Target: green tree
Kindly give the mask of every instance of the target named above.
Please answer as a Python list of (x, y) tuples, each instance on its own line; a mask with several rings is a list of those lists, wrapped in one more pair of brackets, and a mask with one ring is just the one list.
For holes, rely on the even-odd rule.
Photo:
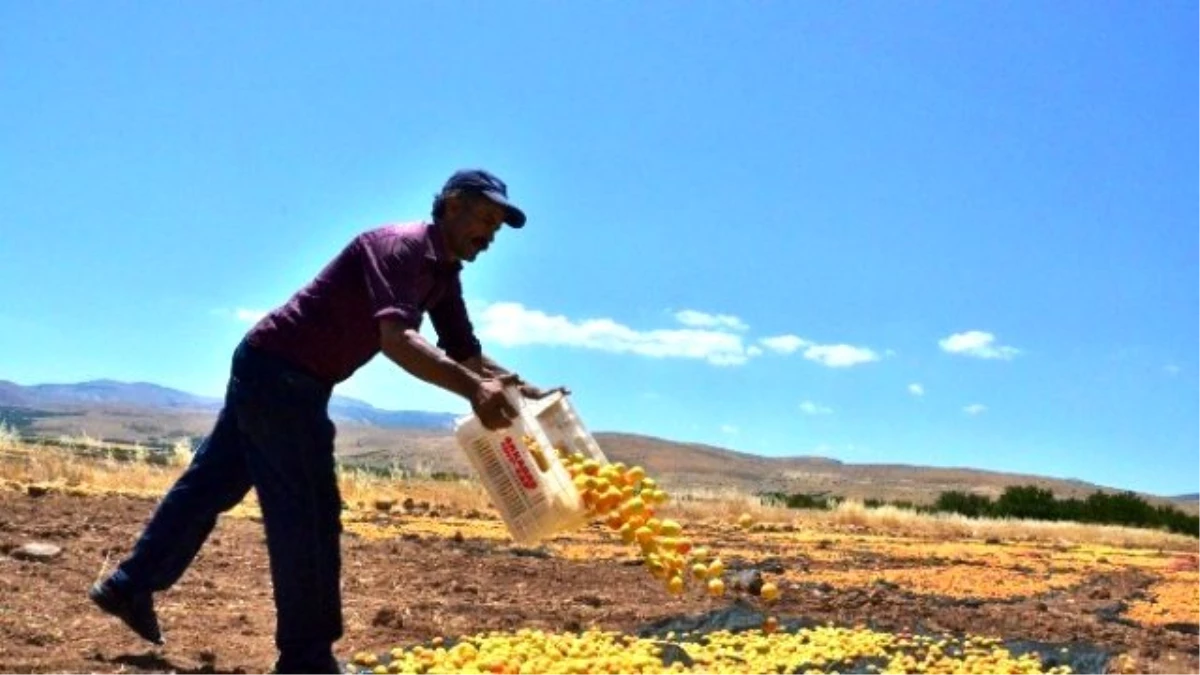
[(992, 514), (994, 506), (987, 496), (968, 493), (960, 491), (947, 491), (940, 494), (934, 505), (934, 510), (939, 511), (956, 513), (970, 517), (984, 517)]
[(1025, 486), (1009, 486), (1002, 494), (997, 501), (995, 510), (997, 515), (1018, 518), (1045, 520), (1056, 520), (1058, 515), (1057, 510), (1057, 503), (1053, 494), (1050, 490), (1031, 485)]

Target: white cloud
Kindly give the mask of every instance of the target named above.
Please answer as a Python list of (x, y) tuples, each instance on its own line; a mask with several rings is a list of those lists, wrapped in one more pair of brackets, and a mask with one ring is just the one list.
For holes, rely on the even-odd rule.
[(242, 308), (232, 310), (225, 308), (218, 308), (209, 311), (209, 315), (234, 319), (241, 322), (248, 323), (255, 323), (267, 314), (265, 311)]
[(995, 336), (990, 333), (972, 330), (966, 332), (953, 334), (939, 341), (939, 345), (942, 350), (954, 354), (961, 354), (978, 358), (1008, 360), (1021, 353), (1019, 349), (1010, 346), (1000, 345), (994, 345)]
[(489, 305), (480, 312), (480, 338), (508, 347), (528, 345), (569, 346), (618, 353), (631, 353), (654, 358), (682, 358), (702, 360), (714, 365), (741, 365), (752, 357), (739, 335), (723, 331), (692, 328), (639, 331), (607, 318), (576, 320), (560, 315), (551, 315), (541, 311), (527, 308), (518, 303), (502, 302)]
[(675, 318), (681, 323), (686, 326), (697, 328), (727, 329), (737, 331), (744, 331), (749, 327), (739, 318), (733, 315), (717, 314), (711, 314), (694, 310), (683, 310), (675, 313)]
[(240, 321), (248, 323), (255, 323), (261, 319), (266, 315), (266, 311), (241, 308), (237, 308), (234, 313), (236, 318)]
[(800, 410), (807, 415), (825, 415), (832, 414), (833, 410), (829, 407), (820, 405), (808, 400), (804, 400), (799, 406)]
[(779, 354), (789, 354), (802, 350), (802, 357), (829, 367), (846, 367), (879, 360), (880, 356), (871, 349), (843, 344), (819, 344), (792, 334), (761, 338), (759, 342), (768, 349)]
[(681, 358), (702, 360), (714, 365), (740, 365), (769, 351), (780, 354), (788, 354), (802, 350), (805, 359), (830, 367), (846, 367), (877, 360), (881, 357), (871, 349), (842, 344), (821, 345), (795, 335), (781, 335), (759, 339), (757, 344), (748, 344), (737, 331), (747, 330), (748, 326), (735, 316), (709, 314), (685, 309), (675, 315), (686, 328), (637, 330), (609, 318), (597, 318), (577, 320), (561, 315), (553, 315), (512, 302), (498, 302), (471, 309), (472, 314), (479, 317), (478, 335), (483, 339), (507, 347), (530, 345), (565, 346), (619, 353), (628, 353), (655, 358)]
[(843, 344), (834, 345), (811, 345), (804, 350), (804, 358), (817, 362), (829, 367), (847, 367), (879, 360), (879, 355), (870, 349)]
[(910, 393), (915, 396), (923, 396), (925, 392), (923, 386), (919, 383), (910, 383), (907, 388)]
[(769, 337), (760, 339), (760, 344), (777, 353), (784, 354), (790, 354), (811, 343), (795, 335), (784, 335)]
[(963, 409), (966, 413), (973, 416), (978, 415), (982, 413), (988, 409), (985, 405), (975, 403), (965, 406)]
[(720, 427), (721, 431), (727, 434), (736, 434), (740, 431), (737, 426), (726, 424)]

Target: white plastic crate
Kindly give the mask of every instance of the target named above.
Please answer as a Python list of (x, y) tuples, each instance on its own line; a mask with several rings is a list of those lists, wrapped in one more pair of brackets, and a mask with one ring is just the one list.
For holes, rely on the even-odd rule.
[[(456, 420), (455, 436), (504, 521), (514, 541), (523, 545), (531, 545), (558, 533), (579, 528), (587, 522), (586, 509), (568, 471), (559, 458), (557, 447), (564, 446), (569, 453), (580, 453), (605, 465), (608, 461), (565, 395), (556, 393), (539, 400), (524, 399), (515, 388), (507, 393), (520, 413), (509, 428), (490, 432), (473, 414)], [(529, 450), (522, 439), (527, 435), (532, 437), (542, 451), (541, 463)]]

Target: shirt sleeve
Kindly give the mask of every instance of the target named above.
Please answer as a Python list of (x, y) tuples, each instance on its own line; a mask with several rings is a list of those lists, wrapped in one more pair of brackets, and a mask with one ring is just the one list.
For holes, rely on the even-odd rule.
[(382, 242), (371, 242), (364, 238), (359, 240), (360, 251), (370, 310), (374, 319), (393, 318), (415, 330), (419, 330), (422, 322), (422, 312), (417, 294), (423, 252), (410, 240), (398, 237)]
[(463, 299), (460, 280), (455, 276), (440, 301), (429, 309), (430, 320), (439, 336), (438, 345), (448, 356), (460, 363), (472, 357), (479, 356), (482, 352), (481, 344), (476, 337)]

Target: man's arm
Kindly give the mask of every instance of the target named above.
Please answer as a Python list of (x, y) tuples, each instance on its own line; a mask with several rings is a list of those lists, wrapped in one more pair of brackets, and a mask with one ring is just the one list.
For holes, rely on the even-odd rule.
[(428, 343), (417, 331), (396, 320), (384, 318), (380, 321), (381, 349), (386, 356), (409, 373), (425, 381), (457, 394), (468, 400), (472, 400), (477, 389), (483, 378), (478, 374), (465, 368)]
[(515, 376), (509, 375), (497, 376), (481, 375), (468, 369), (428, 343), (417, 330), (396, 319), (385, 318), (380, 320), (381, 351), (390, 359), (406, 371), (425, 381), (457, 394), (469, 401), (474, 411), (489, 429), (503, 428), (517, 413), (504, 393), (504, 386), (515, 383)]
[(461, 364), (473, 372), (486, 377), (498, 377), (504, 375), (514, 375), (517, 379), (517, 383), (524, 384), (523, 380), (513, 372), (505, 368), (486, 355), (482, 353), (476, 356), (471, 357), (463, 361)]
[(524, 381), (517, 375), (499, 364), (483, 353), (482, 347), (474, 333), (461, 292), (457, 277), (442, 301), (429, 310), (430, 317), (439, 336), (438, 346), (452, 359), (479, 377), (488, 378), (504, 378), (509, 382), (519, 384), (521, 393), (526, 398), (540, 399), (556, 391), (570, 394), (563, 386), (550, 390), (542, 390)]

